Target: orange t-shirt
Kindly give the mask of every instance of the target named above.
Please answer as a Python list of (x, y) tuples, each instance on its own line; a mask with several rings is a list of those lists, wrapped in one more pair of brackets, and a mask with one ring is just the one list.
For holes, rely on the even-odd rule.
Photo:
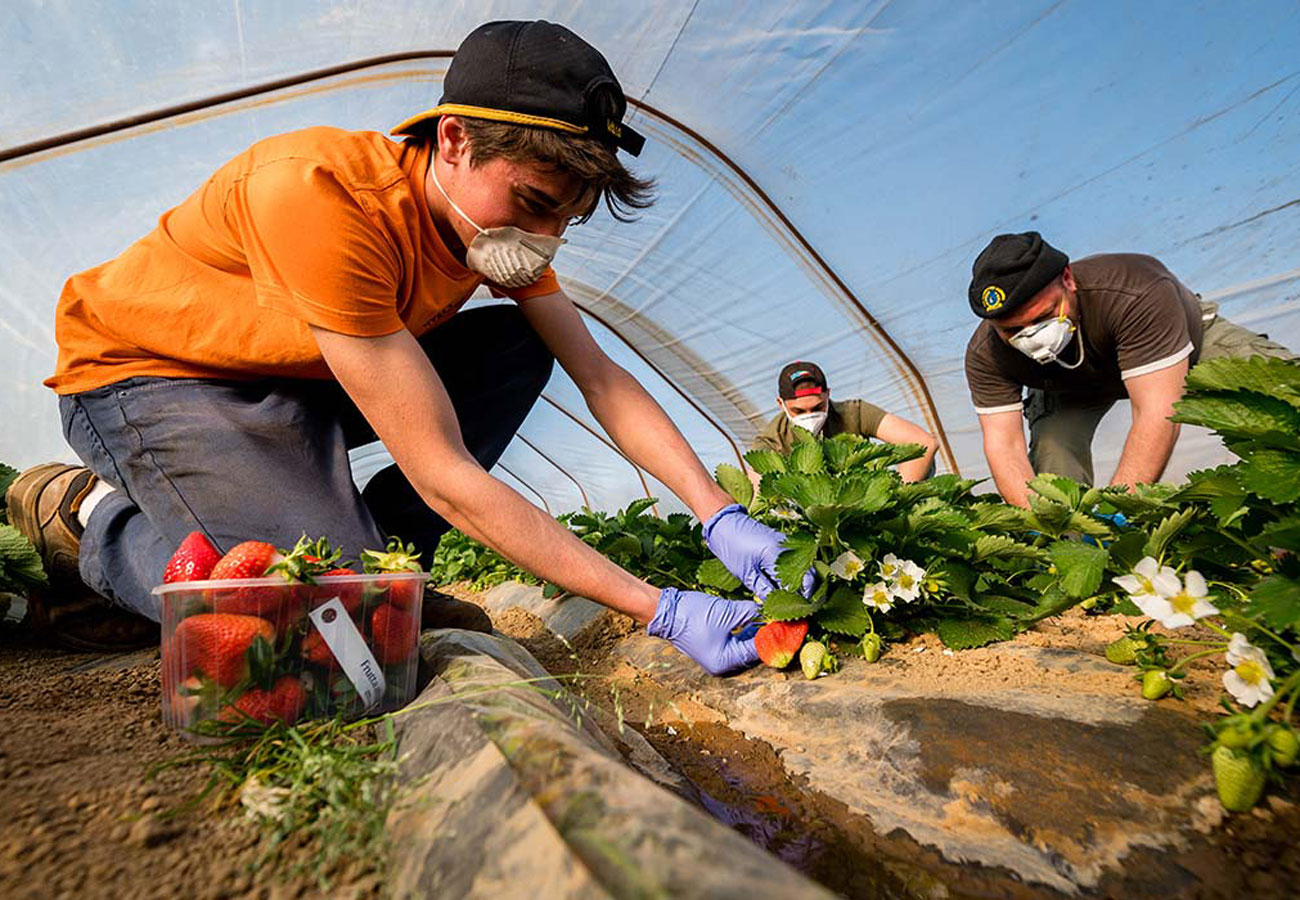
[[(244, 379), (261, 377), (332, 378), (309, 329), (311, 325), (355, 336), (381, 336), (406, 328), (419, 337), (448, 319), (484, 279), (455, 260), (440, 238), (424, 200), (423, 185), (431, 154), (427, 142), (396, 143), (379, 134), (317, 127), (262, 140), (226, 164), (181, 205), (163, 214), (156, 229), (113, 260), (76, 275), (66, 282), (56, 311), (57, 368), (45, 383), (61, 395), (82, 392), (135, 376)], [(518, 301), (559, 290), (552, 270), (526, 288), (493, 290)]]

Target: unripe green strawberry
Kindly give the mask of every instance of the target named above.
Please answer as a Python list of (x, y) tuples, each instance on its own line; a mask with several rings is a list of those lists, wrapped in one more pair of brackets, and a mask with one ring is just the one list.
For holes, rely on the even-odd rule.
[(826, 646), (819, 641), (809, 641), (802, 646), (799, 655), (800, 665), (806, 678), (812, 680), (824, 673), (826, 661), (829, 655)]
[(1288, 767), (1294, 764), (1300, 755), (1300, 739), (1293, 730), (1285, 726), (1278, 726), (1267, 734), (1267, 743), (1271, 751), (1273, 761), (1281, 766)]
[(1253, 736), (1249, 725), (1232, 725), (1222, 729), (1216, 736), (1218, 745), (1234, 749), (1242, 749), (1247, 747), (1251, 742)]
[(1120, 665), (1130, 665), (1135, 662), (1138, 645), (1131, 638), (1126, 635), (1108, 644), (1105, 649), (1105, 656), (1108, 661)]
[(1157, 700), (1169, 694), (1173, 686), (1171, 679), (1164, 670), (1153, 669), (1146, 672), (1142, 679), (1142, 696), (1149, 700)]
[(865, 658), (870, 663), (877, 662), (882, 653), (883, 647), (883, 642), (879, 634), (872, 632), (863, 637), (860, 645)]
[(1232, 812), (1246, 812), (1256, 804), (1262, 793), (1265, 783), (1265, 770), (1253, 757), (1220, 745), (1212, 754), (1212, 766), (1218, 795), (1224, 808)]

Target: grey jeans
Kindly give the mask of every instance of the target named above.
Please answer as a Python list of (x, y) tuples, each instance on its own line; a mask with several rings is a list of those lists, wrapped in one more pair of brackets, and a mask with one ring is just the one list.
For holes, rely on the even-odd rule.
[[(291, 547), (302, 534), (327, 537), (354, 561), (363, 548), (381, 549), (387, 534), (415, 543), (427, 565), (448, 524), (427, 506), (394, 464), (377, 473), (360, 493), (354, 485), (347, 450), (376, 440), (373, 431), (336, 382), (278, 379), (234, 382), (202, 379), (134, 378), (59, 399), (65, 437), (87, 466), (118, 489), (94, 508), (81, 542), (80, 573), (88, 586), (120, 605), (158, 621), (161, 609), (149, 591), (160, 582), (166, 561), (188, 532), (203, 531), (222, 552), (241, 541), (255, 539)], [(491, 306), (460, 313), (419, 340), (450, 394), (467, 448), (488, 470), (496, 463), (547, 383), (554, 358), (515, 306)]]
[[(1028, 389), (1022, 408), (1030, 431), (1029, 460), (1035, 473), (1049, 472), (1091, 485), (1094, 479), (1091, 445), (1098, 424), (1114, 403), (1114, 399), (1099, 399), (1092, 395), (1042, 391), (1038, 389)], [(1296, 355), (1280, 344), (1220, 317), (1217, 303), (1202, 300), (1203, 334), (1200, 361), (1228, 357), (1242, 358), (1257, 355), (1296, 361)]]

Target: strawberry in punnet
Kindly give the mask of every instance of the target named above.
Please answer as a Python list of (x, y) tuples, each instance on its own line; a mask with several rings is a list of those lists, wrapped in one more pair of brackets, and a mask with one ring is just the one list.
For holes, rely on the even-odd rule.
[(321, 666), (329, 666), (335, 664), (335, 657), (319, 631), (313, 630), (303, 638), (301, 649), (302, 656), (309, 662)]
[[(389, 539), (385, 551), (363, 550), (361, 556), (363, 571), (367, 574), (383, 574), (424, 573), (423, 569), (419, 562), (419, 555), (413, 544), (405, 544), (397, 537)], [(390, 602), (404, 609), (414, 609), (420, 602), (423, 595), (423, 585), (414, 586), (395, 582), (390, 584), (381, 579), (378, 583), (381, 588), (391, 588)]]
[(223, 687), (232, 687), (250, 674), (250, 649), (262, 657), (270, 657), (275, 639), (275, 630), (269, 622), (259, 617), (217, 613), (202, 613), (185, 619), (178, 625), (168, 647), (168, 653), (180, 654), (174, 663), (183, 678), (200, 672)]
[(193, 581), (206, 580), (221, 557), (220, 553), (202, 532), (193, 531), (183, 540), (165, 567), (163, 578), (164, 584)]
[[(350, 615), (354, 618), (363, 605), (366, 586), (364, 582), (355, 581), (342, 583), (323, 583), (319, 585), (313, 606), (332, 597), (337, 597)], [(345, 567), (337, 567), (321, 573), (321, 578), (331, 578), (335, 576), (355, 576), (359, 574), (352, 569)]]
[(408, 660), (415, 651), (419, 635), (419, 624), (418, 611), (414, 614), (391, 604), (385, 604), (378, 607), (371, 616), (372, 647), (378, 661), (382, 664), (400, 663)]
[(271, 689), (251, 688), (243, 693), (234, 703), (222, 710), (219, 719), (229, 722), (240, 722), (250, 718), (261, 724), (270, 724), (277, 721), (290, 724), (298, 719), (306, 705), (307, 693), (301, 681), (294, 675), (283, 675), (276, 681)]
[(755, 636), (755, 647), (761, 660), (767, 665), (779, 669), (788, 666), (794, 659), (804, 641), (808, 631), (808, 623), (802, 619), (794, 621), (776, 621), (770, 622), (761, 627)]
[(1212, 754), (1212, 766), (1218, 795), (1224, 808), (1232, 812), (1247, 812), (1257, 803), (1264, 789), (1266, 777), (1265, 769), (1250, 755), (1225, 746), (1218, 746)]

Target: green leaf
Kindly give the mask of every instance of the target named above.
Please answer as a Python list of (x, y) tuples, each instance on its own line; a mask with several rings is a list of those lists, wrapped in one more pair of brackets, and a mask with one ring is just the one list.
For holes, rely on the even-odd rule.
[(803, 427), (796, 425), (791, 428), (793, 440), (796, 445), (810, 443), (819, 443), (819, 438)]
[(1287, 518), (1270, 524), (1261, 531), (1261, 540), (1269, 546), (1292, 551), (1294, 553), (1300, 553), (1300, 516), (1292, 515)]
[(974, 601), (981, 607), (993, 613), (999, 613), (1016, 618), (1022, 618), (1031, 615), (1034, 611), (1034, 606), (1013, 598), (990, 594), (980, 594)]
[(731, 573), (719, 559), (711, 558), (703, 561), (699, 566), (696, 572), (696, 580), (702, 587), (725, 593), (734, 591), (741, 587), (742, 582)]
[(833, 472), (843, 472), (848, 466), (851, 455), (856, 446), (866, 440), (860, 436), (845, 432), (828, 439), (822, 441), (822, 449), (826, 462)]
[(1022, 508), (999, 502), (979, 502), (968, 508), (972, 515), (972, 523), (975, 527), (1001, 530), (1022, 529), (1026, 527), (1026, 513)]
[(776, 451), (764, 449), (758, 449), (750, 451), (744, 455), (744, 459), (754, 471), (762, 475), (784, 473), (786, 469), (784, 457)]
[(862, 600), (862, 591), (841, 584), (832, 594), (829, 599), (816, 614), (815, 619), (816, 624), (826, 631), (860, 638), (870, 626), (870, 616)]
[(1256, 356), (1249, 358), (1221, 358), (1204, 361), (1192, 368), (1187, 377), (1186, 384), (1188, 391), (1249, 391), (1280, 399), (1294, 406), (1300, 407), (1300, 367), (1289, 361)]
[(996, 642), (1010, 639), (1015, 633), (1015, 627), (1009, 620), (999, 617), (946, 618), (939, 621), (935, 629), (937, 634), (946, 647), (955, 650), (972, 649)]
[(1106, 549), (1075, 541), (1057, 541), (1050, 546), (1049, 551), (1053, 564), (1056, 568), (1061, 588), (1069, 597), (1084, 598), (1095, 594), (1100, 585), (1109, 556)]
[(817, 554), (817, 542), (813, 536), (805, 533), (795, 533), (787, 536), (784, 545), (786, 549), (777, 557), (776, 570), (781, 586), (791, 591), (796, 591), (801, 588), (805, 572), (812, 566)]
[(554, 583), (546, 582), (543, 587), (542, 594), (545, 599), (551, 599), (564, 593), (564, 589)]
[(1197, 515), (1197, 509), (1193, 507), (1188, 507), (1165, 517), (1150, 535), (1144, 548), (1145, 555), (1154, 557), (1159, 560), (1163, 558), (1163, 554), (1170, 541)]
[(762, 613), (768, 619), (774, 621), (787, 621), (805, 619), (817, 611), (819, 605), (795, 593), (777, 588), (771, 591), (763, 602)]
[(1238, 467), (1240, 482), (1245, 489), (1258, 496), (1275, 503), (1290, 503), (1300, 499), (1300, 454), (1274, 450), (1262, 450), (1255, 453), (1246, 461)]
[(1006, 559), (1015, 558), (1045, 559), (1047, 555), (1042, 549), (1021, 543), (1009, 537), (1001, 535), (983, 535), (976, 540), (974, 562), (982, 562), (986, 560), (998, 558)]
[(805, 474), (787, 473), (775, 477), (775, 485), (779, 493), (793, 500), (804, 509), (819, 505), (831, 505), (836, 502), (837, 490), (833, 480), (826, 474)]
[(820, 442), (815, 441), (811, 442), (795, 444), (790, 453), (787, 462), (788, 467), (801, 473), (810, 475), (820, 473), (825, 470), (825, 463)]
[(1276, 630), (1290, 629), (1300, 623), (1300, 582), (1280, 575), (1274, 575), (1260, 581), (1250, 593), (1250, 606), (1261, 614), (1270, 627)]
[(48, 580), (39, 554), (25, 536), (15, 528), (4, 523), (0, 528), (0, 590), (22, 594), (31, 589), (48, 585)]
[(1176, 403), (1172, 421), (1210, 428), (1226, 438), (1243, 438), (1260, 440), (1279, 447), (1300, 449), (1300, 409), (1281, 400), (1260, 394), (1242, 392), (1235, 394), (1207, 394), (1184, 398)]
[(631, 502), (625, 510), (619, 514), (620, 521), (627, 523), (639, 517), (657, 503), (657, 498), (643, 498)]
[(1051, 534), (1058, 534), (1065, 529), (1074, 512), (1071, 507), (1041, 496), (1030, 495), (1029, 499), (1031, 514), (1028, 520), (1033, 529)]
[(715, 471), (715, 478), (719, 485), (730, 494), (735, 501), (745, 507), (749, 507), (753, 499), (754, 489), (749, 477), (737, 467), (726, 464), (719, 464)]
[(1079, 485), (1071, 479), (1047, 473), (1037, 475), (1027, 483), (1028, 487), (1046, 499), (1067, 506), (1073, 510), (1079, 505), (1081, 491)]
[(642, 551), (642, 542), (637, 536), (624, 532), (607, 536), (597, 544), (597, 549), (606, 556), (614, 557), (621, 556), (639, 556)]

